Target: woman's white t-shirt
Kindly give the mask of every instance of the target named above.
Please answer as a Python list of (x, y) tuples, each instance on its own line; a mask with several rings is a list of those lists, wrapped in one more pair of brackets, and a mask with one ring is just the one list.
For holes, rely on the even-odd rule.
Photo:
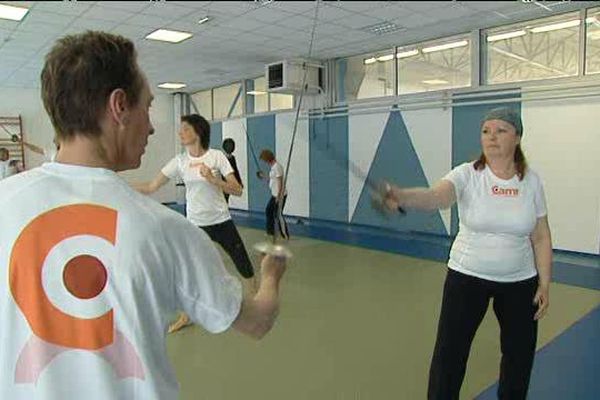
[[(278, 178), (284, 179), (284, 171), (282, 166), (276, 161), (271, 167), (269, 175), (269, 186), (271, 193), (273, 197), (277, 197), (279, 193), (280, 188), (278, 187), (280, 182)], [(284, 194), (287, 195), (287, 189)]]
[(198, 226), (206, 226), (218, 224), (230, 219), (229, 208), (221, 189), (208, 181), (200, 174), (198, 164), (203, 163), (210, 168), (213, 174), (220, 179), (234, 172), (229, 162), (223, 152), (213, 149), (208, 149), (205, 154), (200, 157), (192, 157), (187, 152), (178, 155), (168, 162), (161, 172), (170, 179), (182, 179), (186, 187), (186, 210), (188, 220)]
[(530, 236), (536, 225), (537, 219), (547, 214), (546, 203), (542, 183), (538, 175), (528, 168), (522, 181), (516, 176), (507, 180), (496, 177), (488, 166), (479, 171), (474, 169), (474, 162), (468, 162), (455, 168), (443, 178), (453, 183), (457, 199), (459, 218), (459, 232), (452, 246), (448, 264), (449, 268), (465, 274), (488, 280), (503, 282), (514, 282), (531, 278), (537, 274)]

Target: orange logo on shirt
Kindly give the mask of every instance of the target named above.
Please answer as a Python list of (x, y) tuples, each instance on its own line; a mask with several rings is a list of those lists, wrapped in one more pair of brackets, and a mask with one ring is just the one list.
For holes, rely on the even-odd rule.
[(189, 164), (189, 168), (192, 169), (196, 169), (199, 177), (204, 177), (202, 173), (202, 168), (206, 167), (208, 172), (210, 172), (213, 176), (217, 176), (219, 174), (219, 170), (217, 169), (212, 168), (208, 166), (203, 162), (195, 161), (191, 161)]
[[(113, 308), (94, 318), (89, 318), (72, 315), (58, 308), (50, 299), (44, 286), (43, 277), (44, 264), (50, 252), (65, 240), (83, 235), (103, 239), (114, 246), (116, 238), (117, 211), (97, 205), (79, 204), (56, 208), (38, 216), (25, 227), (15, 242), (10, 258), (9, 275), (10, 288), (14, 299), (35, 335), (25, 346), (19, 358), (15, 375), (16, 382), (35, 382), (43, 370), (57, 354), (73, 349), (103, 351), (101, 355), (125, 376), (136, 376), (143, 379), (143, 372), (139, 367), (138, 358), (130, 343), (114, 327)], [(62, 268), (62, 284), (69, 294), (79, 300), (93, 301), (104, 292), (110, 277), (105, 265), (97, 258), (86, 253), (86, 249), (76, 250), (81, 253), (71, 258)], [(132, 374), (128, 365), (122, 366), (123, 362), (115, 351), (115, 345), (123, 350), (122, 354), (133, 355), (136, 370)]]
[(198, 176), (202, 177), (201, 168), (202, 162), (190, 162), (189, 164), (189, 168), (192, 169), (196, 169), (198, 174)]
[(492, 195), (498, 196), (513, 197), (517, 197), (519, 194), (519, 189), (515, 188), (503, 188), (497, 186), (497, 185), (493, 185), (495, 186), (492, 186)]

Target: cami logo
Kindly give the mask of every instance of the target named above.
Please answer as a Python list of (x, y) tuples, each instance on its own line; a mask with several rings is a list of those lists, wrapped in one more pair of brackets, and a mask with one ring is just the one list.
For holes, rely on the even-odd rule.
[(503, 188), (496, 186), (498, 185), (493, 185), (495, 186), (492, 186), (492, 194), (496, 196), (498, 196), (515, 197), (519, 195), (519, 189), (515, 188)]
[(55, 208), (36, 217), (22, 230), (13, 247), (10, 259), (9, 276), (11, 293), (17, 305), (23, 314), (33, 334), (22, 350), (16, 365), (15, 383), (35, 383), (43, 371), (59, 353), (71, 350), (91, 350), (110, 363), (115, 369), (118, 378), (135, 377), (144, 380), (144, 374), (140, 359), (130, 342), (116, 328), (114, 321), (115, 310), (111, 307), (108, 295), (111, 271), (116, 267), (116, 251), (117, 211), (102, 206), (85, 204), (78, 204)]

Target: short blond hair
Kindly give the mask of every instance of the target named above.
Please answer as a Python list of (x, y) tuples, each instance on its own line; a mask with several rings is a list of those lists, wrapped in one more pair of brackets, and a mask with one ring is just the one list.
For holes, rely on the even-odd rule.
[(260, 154), (260, 159), (268, 163), (273, 162), (271, 161), (275, 160), (275, 157), (272, 151), (267, 149), (263, 149)]

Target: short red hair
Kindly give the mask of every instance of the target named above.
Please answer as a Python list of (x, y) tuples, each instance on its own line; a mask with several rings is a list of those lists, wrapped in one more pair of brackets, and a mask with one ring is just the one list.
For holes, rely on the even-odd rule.
[(267, 149), (263, 149), (260, 154), (260, 159), (268, 163), (271, 163), (274, 159), (275, 161), (275, 157), (272, 151)]

